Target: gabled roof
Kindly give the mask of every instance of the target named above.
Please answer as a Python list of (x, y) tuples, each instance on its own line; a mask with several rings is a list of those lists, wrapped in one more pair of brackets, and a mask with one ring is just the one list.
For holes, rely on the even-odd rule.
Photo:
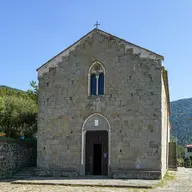
[[(103, 35), (110, 37), (112, 37), (117, 40), (120, 41), (125, 44), (128, 48), (132, 48), (136, 50), (135, 51), (136, 53), (140, 53), (144, 55), (145, 54), (147, 53), (148, 57), (156, 56), (154, 57), (159, 58), (163, 60), (164, 60), (164, 58), (163, 56), (151, 51), (147, 49), (134, 44), (129, 42), (125, 40), (115, 36), (111, 34), (106, 32), (99, 29), (97, 29), (95, 28), (73, 44), (62, 51), (55, 56), (53, 58), (49, 60), (37, 69), (37, 71), (43, 67), (57, 57), (62, 54), (66, 55), (67, 53), (68, 55), (69, 51), (73, 50), (75, 46), (76, 46), (82, 41), (88, 37), (94, 32), (98, 32), (102, 34)], [(134, 53), (134, 50), (133, 51)], [(141, 51), (138, 51), (139, 50)]]

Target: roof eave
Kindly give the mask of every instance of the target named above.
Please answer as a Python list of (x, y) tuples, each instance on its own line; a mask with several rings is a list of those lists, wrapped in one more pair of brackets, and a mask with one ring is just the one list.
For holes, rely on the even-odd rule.
[(93, 32), (96, 28), (95, 28), (89, 32), (81, 38), (73, 43), (73, 44), (67, 47), (67, 48), (60, 52), (56, 55), (50, 59), (38, 68), (35, 70), (37, 71), (49, 62), (64, 52), (73, 46), (78, 42), (80, 41), (88, 35)]
[(147, 51), (160, 57), (161, 57), (161, 58), (164, 62), (164, 56), (161, 55), (147, 49), (138, 45), (134, 44), (123, 39), (111, 34), (99, 29), (100, 31), (107, 34), (108, 35), (110, 35), (125, 42), (125, 43), (129, 43), (129, 44), (137, 47), (141, 49), (143, 49)]

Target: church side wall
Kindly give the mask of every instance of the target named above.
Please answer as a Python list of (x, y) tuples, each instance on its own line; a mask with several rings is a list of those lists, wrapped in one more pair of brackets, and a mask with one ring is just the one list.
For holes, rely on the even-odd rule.
[[(112, 123), (112, 143), (111, 174), (116, 178), (161, 178), (161, 172), (161, 132), (161, 73), (160, 66), (152, 61), (144, 62), (137, 60), (135, 71), (132, 71), (131, 67), (128, 71), (122, 67), (120, 67), (121, 63), (117, 63), (119, 72), (121, 74), (121, 78), (126, 80), (122, 81), (120, 86), (114, 88), (114, 92), (118, 92), (118, 96), (115, 100), (118, 104), (111, 110), (114, 117), (110, 119), (110, 123)], [(131, 66), (133, 65), (133, 64), (131, 59), (124, 62)], [(113, 78), (116, 78), (115, 74)]]
[(170, 129), (168, 113), (168, 107), (166, 95), (165, 88), (163, 80), (163, 78), (161, 75), (161, 82), (162, 80), (161, 86), (162, 84), (161, 96), (162, 94), (161, 98), (162, 98), (161, 102), (162, 120), (161, 137), (161, 153), (162, 153), (161, 157), (161, 161), (162, 167), (161, 166), (162, 177), (163, 177), (168, 167), (168, 154), (169, 146), (168, 146), (170, 134)]
[[(94, 33), (90, 39), (78, 46), (74, 52), (69, 53), (69, 57), (63, 57), (62, 61), (58, 63), (56, 68), (49, 69), (49, 73), (44, 73), (39, 79), (39, 106), (38, 129), (38, 144), (37, 175), (58, 175), (63, 176), (78, 175), (81, 169), (82, 127), (84, 122), (91, 114), (98, 113), (106, 117), (110, 124), (111, 128), (111, 142), (109, 146), (111, 154), (110, 155), (109, 176), (117, 178), (159, 178), (161, 174), (161, 72), (161, 65), (159, 61), (155, 61), (151, 59), (145, 59), (133, 53), (132, 50), (125, 50), (124, 46), (119, 44), (111, 38), (111, 40), (98, 34)], [(96, 61), (100, 61), (105, 66), (105, 95), (100, 97), (94, 96), (88, 96), (88, 71), (91, 64)]]

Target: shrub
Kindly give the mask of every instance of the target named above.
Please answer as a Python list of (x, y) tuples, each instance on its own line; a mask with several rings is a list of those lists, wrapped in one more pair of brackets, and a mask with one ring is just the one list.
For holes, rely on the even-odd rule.
[(177, 163), (178, 167), (183, 167), (184, 165), (184, 159), (182, 158), (177, 158)]
[(186, 168), (191, 168), (192, 167), (192, 163), (190, 158), (188, 157), (184, 160), (184, 164)]

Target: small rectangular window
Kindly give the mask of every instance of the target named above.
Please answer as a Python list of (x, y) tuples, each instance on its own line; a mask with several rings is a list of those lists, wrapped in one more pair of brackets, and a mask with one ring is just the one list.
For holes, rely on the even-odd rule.
[(192, 148), (188, 148), (188, 152), (192, 152)]
[(91, 95), (98, 95), (95, 93), (97, 93), (96, 89), (97, 91), (97, 84), (96, 75), (94, 74), (92, 74), (91, 77), (90, 90), (91, 88), (90, 92), (91, 90)]
[(98, 126), (98, 120), (95, 120), (95, 126)]

